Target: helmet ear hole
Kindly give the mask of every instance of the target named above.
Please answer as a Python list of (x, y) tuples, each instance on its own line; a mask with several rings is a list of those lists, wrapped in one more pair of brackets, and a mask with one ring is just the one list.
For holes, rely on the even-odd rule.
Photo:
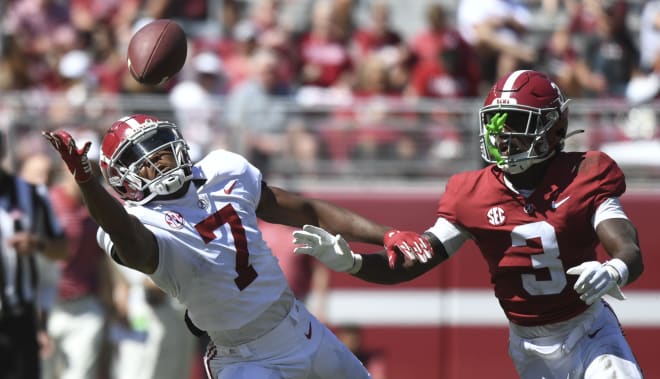
[(561, 116), (557, 122), (557, 127), (556, 129), (557, 137), (561, 139), (565, 138), (566, 136), (568, 125), (568, 120), (566, 112), (564, 112)]

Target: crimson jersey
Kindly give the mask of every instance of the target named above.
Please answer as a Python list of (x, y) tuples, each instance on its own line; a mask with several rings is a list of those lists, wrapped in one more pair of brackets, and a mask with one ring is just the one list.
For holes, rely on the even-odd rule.
[(488, 265), (496, 296), (508, 319), (517, 324), (527, 326), (541, 325), (566, 320), (584, 311), (587, 307), (572, 287), (578, 276), (564, 274), (567, 269), (587, 261), (596, 260), (596, 246), (600, 243), (594, 230), (593, 217), (599, 205), (609, 198), (619, 197), (625, 190), (625, 181), (623, 173), (614, 161), (604, 153), (594, 151), (583, 153), (560, 153), (554, 158), (541, 185), (527, 198), (513, 191), (505, 185), (503, 172), (492, 165), (480, 170), (458, 174), (450, 178), (438, 206), (438, 216), (447, 220), (469, 234), (479, 248)]

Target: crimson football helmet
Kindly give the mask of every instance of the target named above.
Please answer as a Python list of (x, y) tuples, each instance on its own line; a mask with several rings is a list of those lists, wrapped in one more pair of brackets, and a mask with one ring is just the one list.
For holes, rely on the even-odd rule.
[(520, 70), (511, 73), (501, 79), (491, 88), (480, 112), (480, 145), (482, 157), (487, 163), (496, 163), (499, 168), (508, 173), (515, 174), (523, 172), (533, 165), (546, 160), (562, 149), (566, 137), (568, 109), (567, 105), (569, 100), (564, 98), (558, 86), (542, 73), (530, 70)]
[[(138, 204), (145, 204), (156, 196), (173, 194), (184, 186), (192, 177), (192, 162), (188, 153), (188, 147), (178, 127), (173, 123), (159, 120), (151, 116), (140, 114), (125, 117), (115, 122), (106, 133), (101, 144), (100, 163), (101, 170), (106, 181), (119, 195), (124, 200)], [(166, 148), (170, 148), (176, 161), (176, 167), (169, 169), (162, 169), (149, 159), (154, 154)], [(141, 168), (149, 164), (157, 174), (153, 179), (146, 178), (139, 173)]]

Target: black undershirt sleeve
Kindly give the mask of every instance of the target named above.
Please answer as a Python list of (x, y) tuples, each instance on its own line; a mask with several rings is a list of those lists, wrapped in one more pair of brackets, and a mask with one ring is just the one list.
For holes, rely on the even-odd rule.
[(437, 256), (442, 262), (450, 257), (449, 256), (446, 250), (440, 240), (433, 234), (429, 232), (424, 232), (422, 235), (428, 240), (433, 250), (435, 256)]

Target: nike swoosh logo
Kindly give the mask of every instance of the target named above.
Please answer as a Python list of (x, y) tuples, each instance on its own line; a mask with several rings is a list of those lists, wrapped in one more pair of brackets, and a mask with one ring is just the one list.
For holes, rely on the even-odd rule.
[(594, 338), (596, 335), (603, 327), (602, 327), (600, 328), (599, 328), (592, 333), (586, 335), (591, 339)]
[(556, 202), (554, 201), (552, 201), (551, 205), (552, 209), (556, 209), (558, 208), (568, 200), (569, 200), (571, 196), (567, 196), (567, 197), (561, 200)]
[(224, 187), (224, 193), (228, 195), (229, 194), (231, 193), (237, 181), (238, 180), (233, 180)]
[(310, 320), (308, 327), (308, 331), (305, 333), (304, 334), (307, 339), (311, 339), (312, 335), (312, 331), (311, 322)]

